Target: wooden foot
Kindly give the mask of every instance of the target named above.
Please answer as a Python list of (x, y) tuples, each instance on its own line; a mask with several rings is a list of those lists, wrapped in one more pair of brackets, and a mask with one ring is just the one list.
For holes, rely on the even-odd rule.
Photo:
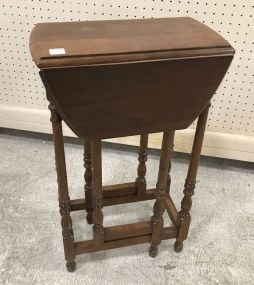
[(174, 248), (175, 252), (180, 253), (182, 251), (183, 247), (183, 242), (181, 241), (176, 241), (174, 244)]
[(192, 196), (194, 195), (194, 191), (196, 182), (196, 178), (198, 166), (203, 140), (205, 129), (210, 103), (204, 110), (199, 117), (197, 124), (193, 145), (190, 162), (183, 192), (184, 196), (181, 202), (181, 209), (178, 215), (178, 226), (179, 230), (177, 240), (175, 246), (176, 252), (180, 252), (183, 246), (182, 245), (184, 240), (187, 239), (190, 223), (191, 218), (190, 214), (190, 210), (192, 205)]
[(158, 247), (156, 246), (152, 247), (154, 246), (150, 246), (149, 251), (150, 258), (151, 257), (155, 258), (157, 256), (158, 252)]
[(90, 141), (85, 141), (84, 146), (84, 159), (85, 175), (84, 173), (85, 184), (84, 188), (85, 192), (86, 208), (87, 216), (86, 214), (87, 223), (89, 224), (93, 224), (93, 217), (92, 198), (92, 145)]
[(76, 262), (74, 261), (67, 261), (66, 263), (66, 267), (69, 272), (74, 272), (76, 269)]

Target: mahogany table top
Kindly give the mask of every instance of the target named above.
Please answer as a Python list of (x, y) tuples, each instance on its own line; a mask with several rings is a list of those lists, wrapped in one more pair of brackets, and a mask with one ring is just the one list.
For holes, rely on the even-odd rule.
[(54, 104), (59, 114), (76, 135), (83, 139), (108, 138), (157, 132), (187, 128), (199, 115), (209, 102), (224, 76), (230, 64), (234, 54), (234, 50), (226, 40), (213, 30), (193, 18), (168, 18), (137, 20), (100, 21), (84, 22), (48, 23), (38, 24), (32, 31), (30, 39), (30, 47), (32, 56), (40, 71), (41, 77), (46, 88), (49, 100)]
[[(203, 24), (191, 18), (185, 17), (180, 17), (176, 18), (143, 19), (139, 20), (119, 20), (72, 22), (46, 23), (37, 24), (32, 31), (30, 39), (30, 45), (31, 53), (36, 64), (41, 68), (56, 66), (79, 65), (93, 63), (124, 61), (131, 61), (139, 59), (170, 58), (185, 56), (202, 56), (208, 53), (219, 54), (227, 52), (232, 53), (232, 49), (227, 41), (214, 31)], [(49, 50), (53, 50), (53, 54), (50, 54)]]

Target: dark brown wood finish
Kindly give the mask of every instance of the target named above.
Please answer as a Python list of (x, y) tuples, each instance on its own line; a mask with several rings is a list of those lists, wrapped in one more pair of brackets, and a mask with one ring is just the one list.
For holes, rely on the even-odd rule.
[(86, 203), (87, 203), (86, 209), (87, 215), (86, 217), (88, 224), (92, 224), (93, 220), (92, 219), (93, 214), (92, 201), (92, 145), (90, 141), (85, 141), (84, 144), (84, 162), (85, 172), (84, 176), (85, 182), (85, 187), (84, 185)]
[(169, 195), (169, 193), (167, 193), (167, 195), (165, 197), (165, 208), (173, 224), (173, 225), (178, 226), (178, 214), (175, 204), (174, 204), (172, 199)]
[(232, 59), (232, 56), (216, 56), (218, 57), (182, 59), (119, 64), (98, 65), (44, 69), (41, 74), (44, 83), (49, 93), (50, 98), (54, 103), (67, 124), (80, 138), (89, 140), (152, 133), (170, 129), (174, 130), (187, 128), (197, 117), (210, 100), (221, 81)]
[(66, 170), (64, 149), (61, 119), (54, 106), (50, 103), (49, 108), (51, 115), (50, 121), (51, 119), (53, 133), (55, 152), (55, 159), (57, 176), (59, 204), (61, 217), (62, 232), (64, 248), (65, 258), (67, 262), (66, 265), (68, 271), (72, 272), (76, 269), (75, 254), (74, 237), (72, 227), (72, 220), (70, 216), (70, 200), (68, 191), (67, 176)]
[[(149, 255), (153, 257), (157, 255), (158, 247), (162, 240), (172, 238), (176, 239), (174, 250), (180, 252), (183, 247), (183, 241), (187, 238), (190, 222), (190, 212), (195, 185), (198, 165), (209, 107), (209, 102), (224, 76), (234, 55), (234, 49), (219, 35), (204, 25), (190, 18), (173, 18), (167, 19), (126, 20), (91, 22), (51, 23), (39, 24), (33, 29), (30, 39), (30, 48), (33, 59), (40, 69), (40, 75), (47, 92), (47, 97), (50, 102), (51, 120), (53, 129), (60, 210), (66, 266), (69, 271), (75, 271), (75, 255), (143, 243), (150, 243)], [(135, 182), (114, 185), (102, 186), (101, 139), (139, 134), (140, 135), (140, 144), (138, 174)], [(184, 197), (181, 203), (181, 209), (179, 213), (170, 195), (171, 178), (170, 174), (175, 130), (187, 128), (199, 116), (198, 120), (188, 172), (184, 188)], [(70, 200), (68, 191), (61, 120), (62, 119), (84, 143), (85, 191), (85, 199)], [(156, 199), (151, 220), (137, 223), (103, 228), (102, 206), (106, 206), (143, 201)], [(163, 137), (158, 178), (156, 189), (146, 189), (146, 170), (148, 134), (154, 132), (164, 132)], [(74, 242), (70, 212), (86, 209), (88, 223), (93, 225), (93, 240)], [(162, 215), (166, 209), (173, 225), (165, 228)], [(66, 53), (59, 55), (49, 55), (49, 49), (64, 48)]]
[(181, 252), (183, 247), (183, 241), (187, 238), (189, 230), (190, 220), (191, 220), (190, 211), (192, 204), (192, 195), (193, 197), (196, 182), (196, 178), (199, 160), (201, 152), (203, 140), (207, 119), (210, 106), (210, 102), (208, 105), (199, 117), (197, 124), (194, 140), (188, 172), (184, 187), (184, 197), (181, 203), (181, 209), (179, 213), (178, 218), (179, 232), (175, 243), (174, 248), (176, 252)]
[[(40, 23), (33, 28), (30, 38), (30, 49), (34, 60), (40, 68), (71, 66), (110, 62), (117, 62), (143, 60), (153, 60), (156, 58), (172, 58), (197, 55), (195, 56), (200, 56), (212, 54), (220, 54), (223, 52), (228, 52), (232, 53), (232, 49), (227, 41), (214, 31), (203, 24), (191, 18), (185, 17), (179, 17), (175, 18), (143, 19), (104, 21), (74, 22), (60, 23)], [(48, 50), (53, 48), (65, 48), (66, 53), (59, 55), (50, 55)]]
[(139, 158), (138, 156), (139, 163), (137, 171), (138, 176), (136, 180), (137, 193), (140, 197), (141, 196), (145, 195), (146, 187), (146, 179), (145, 177), (147, 169), (146, 168), (147, 155), (148, 139), (148, 134), (144, 134), (140, 136), (140, 145)]
[[(141, 134), (163, 131), (169, 129), (182, 129), (188, 127), (208, 103), (222, 79), (233, 57), (234, 51), (227, 41), (208, 27), (190, 18), (167, 18), (163, 19), (130, 20), (68, 23), (50, 23), (37, 25), (31, 33), (30, 44), (31, 53), (36, 63), (41, 69), (41, 77), (48, 92), (58, 111), (69, 127), (82, 139), (98, 139)], [(61, 55), (49, 55), (49, 49), (62, 47), (66, 49), (66, 53)], [(112, 108), (116, 111), (111, 112)]]
[(170, 156), (170, 147), (171, 133), (172, 132), (168, 131), (163, 133), (160, 161), (158, 179), (155, 192), (156, 201), (153, 208), (152, 224), (153, 226), (151, 244), (149, 251), (150, 257), (156, 257), (158, 250), (158, 245), (160, 244), (162, 237), (162, 231), (164, 223), (163, 220), (163, 214), (165, 210), (165, 199), (167, 192), (166, 190), (167, 186), (168, 168)]
[(136, 194), (136, 186), (135, 182), (128, 182), (130, 183), (125, 183), (112, 185), (102, 186), (103, 194), (103, 198), (109, 198), (114, 197), (125, 196), (133, 194)]
[(169, 162), (168, 173), (167, 186), (167, 190), (168, 194), (170, 191), (171, 181), (170, 170), (171, 172), (172, 160), (173, 153), (174, 141), (175, 131), (171, 131), (170, 134), (170, 143), (169, 141), (170, 153)]
[(94, 140), (92, 143), (92, 152), (93, 174), (93, 188), (92, 192), (93, 212), (93, 219), (94, 227), (93, 225), (94, 242), (94, 246), (100, 246), (103, 244), (104, 240), (103, 217), (102, 208), (103, 204), (102, 187), (102, 178), (101, 145), (101, 141), (99, 140)]
[[(104, 198), (104, 194), (103, 197), (103, 206), (109, 206), (127, 203), (137, 202), (142, 201), (151, 200), (155, 198), (154, 191), (154, 189), (150, 189), (146, 191), (145, 195), (141, 196), (136, 195), (136, 192), (135, 194), (125, 195), (120, 195), (120, 196), (116, 194), (115, 196)], [(74, 211), (81, 210), (85, 210), (86, 208), (86, 203), (85, 199), (74, 199), (76, 200), (71, 200), (71, 210)], [(118, 190), (117, 188), (116, 191)]]
[[(104, 250), (112, 249), (126, 246), (135, 245), (143, 243), (149, 243), (151, 239), (151, 234), (145, 234), (143, 235), (126, 238), (110, 240), (109, 241), (105, 241), (103, 245), (99, 247), (94, 247), (93, 242), (92, 240), (84, 241), (75, 243), (76, 249), (76, 254), (90, 253), (93, 252)], [(177, 234), (177, 228), (175, 227), (166, 227), (163, 229), (162, 236), (162, 240), (176, 238)]]

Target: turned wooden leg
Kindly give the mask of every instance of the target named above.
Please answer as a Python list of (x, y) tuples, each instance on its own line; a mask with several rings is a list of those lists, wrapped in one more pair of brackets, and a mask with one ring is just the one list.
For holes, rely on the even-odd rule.
[(170, 131), (170, 144), (169, 142), (170, 150), (169, 160), (168, 173), (167, 186), (167, 190), (168, 194), (170, 191), (171, 181), (170, 170), (171, 172), (172, 161), (171, 163), (173, 153), (174, 141), (174, 139), (175, 131)]
[(193, 197), (196, 182), (196, 178), (199, 160), (202, 146), (205, 129), (210, 105), (210, 103), (204, 110), (201, 114), (198, 119), (194, 140), (192, 150), (190, 162), (188, 170), (187, 178), (186, 178), (183, 192), (184, 196), (181, 203), (181, 209), (178, 215), (178, 224), (179, 230), (176, 242), (175, 243), (174, 248), (176, 252), (181, 252), (183, 248), (183, 241), (187, 238), (189, 230), (190, 222), (191, 218), (190, 214), (190, 210), (192, 205), (192, 195)]
[(172, 132), (168, 131), (163, 133), (162, 146), (161, 150), (159, 170), (158, 179), (155, 192), (156, 201), (154, 205), (153, 211), (153, 215), (151, 219), (152, 223), (152, 230), (151, 245), (149, 249), (149, 253), (151, 257), (156, 257), (158, 250), (158, 245), (161, 243), (163, 226), (164, 222), (163, 221), (163, 214), (165, 210), (165, 198), (167, 194), (167, 187), (168, 169), (170, 154), (170, 143), (171, 133)]
[(148, 140), (148, 134), (144, 134), (140, 136), (140, 147), (139, 156), (138, 161), (139, 159), (139, 164), (137, 170), (138, 177), (136, 179), (137, 195), (141, 196), (145, 194), (146, 188), (146, 177), (145, 179), (146, 171), (147, 152)]
[(65, 258), (67, 262), (66, 265), (68, 271), (72, 272), (76, 269), (75, 254), (74, 237), (72, 227), (72, 221), (70, 215), (70, 202), (68, 190), (67, 179), (63, 139), (61, 119), (54, 106), (50, 103), (49, 108), (51, 112), (51, 119), (53, 131), (55, 154), (56, 169), (57, 173), (58, 189), (59, 204), (61, 217), (62, 232)]
[(87, 207), (86, 208), (87, 215), (86, 216), (87, 222), (88, 224), (92, 224), (93, 222), (92, 217), (93, 213), (92, 202), (92, 143), (89, 141), (85, 141), (84, 146), (84, 163), (85, 171), (84, 175), (85, 183), (84, 189), (85, 191), (85, 198)]
[(94, 225), (93, 228), (94, 242), (94, 246), (99, 246), (103, 244), (104, 242), (103, 216), (102, 209), (103, 204), (102, 187), (102, 176), (101, 145), (101, 141), (99, 140), (94, 140), (92, 143), (92, 153), (93, 175), (93, 183), (92, 192), (93, 214), (93, 221)]

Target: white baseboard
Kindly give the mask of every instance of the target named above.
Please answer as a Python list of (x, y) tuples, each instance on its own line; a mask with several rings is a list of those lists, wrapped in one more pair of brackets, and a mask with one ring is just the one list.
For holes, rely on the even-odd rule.
[[(204, 155), (246, 161), (254, 162), (254, 137), (241, 135), (206, 131), (202, 153)], [(45, 133), (52, 133), (51, 126), (49, 120), (49, 111), (47, 110), (26, 108), (4, 105), (0, 105), (0, 127)], [(190, 153), (193, 140), (194, 130), (191, 129), (176, 131), (175, 146), (174, 148), (176, 151)], [(135, 145), (139, 144), (139, 136), (134, 136), (132, 137), (126, 137), (111, 139), (106, 141), (124, 144)], [(149, 136), (149, 146), (153, 148), (160, 148), (161, 144), (161, 134), (153, 134)], [(75, 137), (72, 131), (64, 124), (63, 131), (65, 136)]]

